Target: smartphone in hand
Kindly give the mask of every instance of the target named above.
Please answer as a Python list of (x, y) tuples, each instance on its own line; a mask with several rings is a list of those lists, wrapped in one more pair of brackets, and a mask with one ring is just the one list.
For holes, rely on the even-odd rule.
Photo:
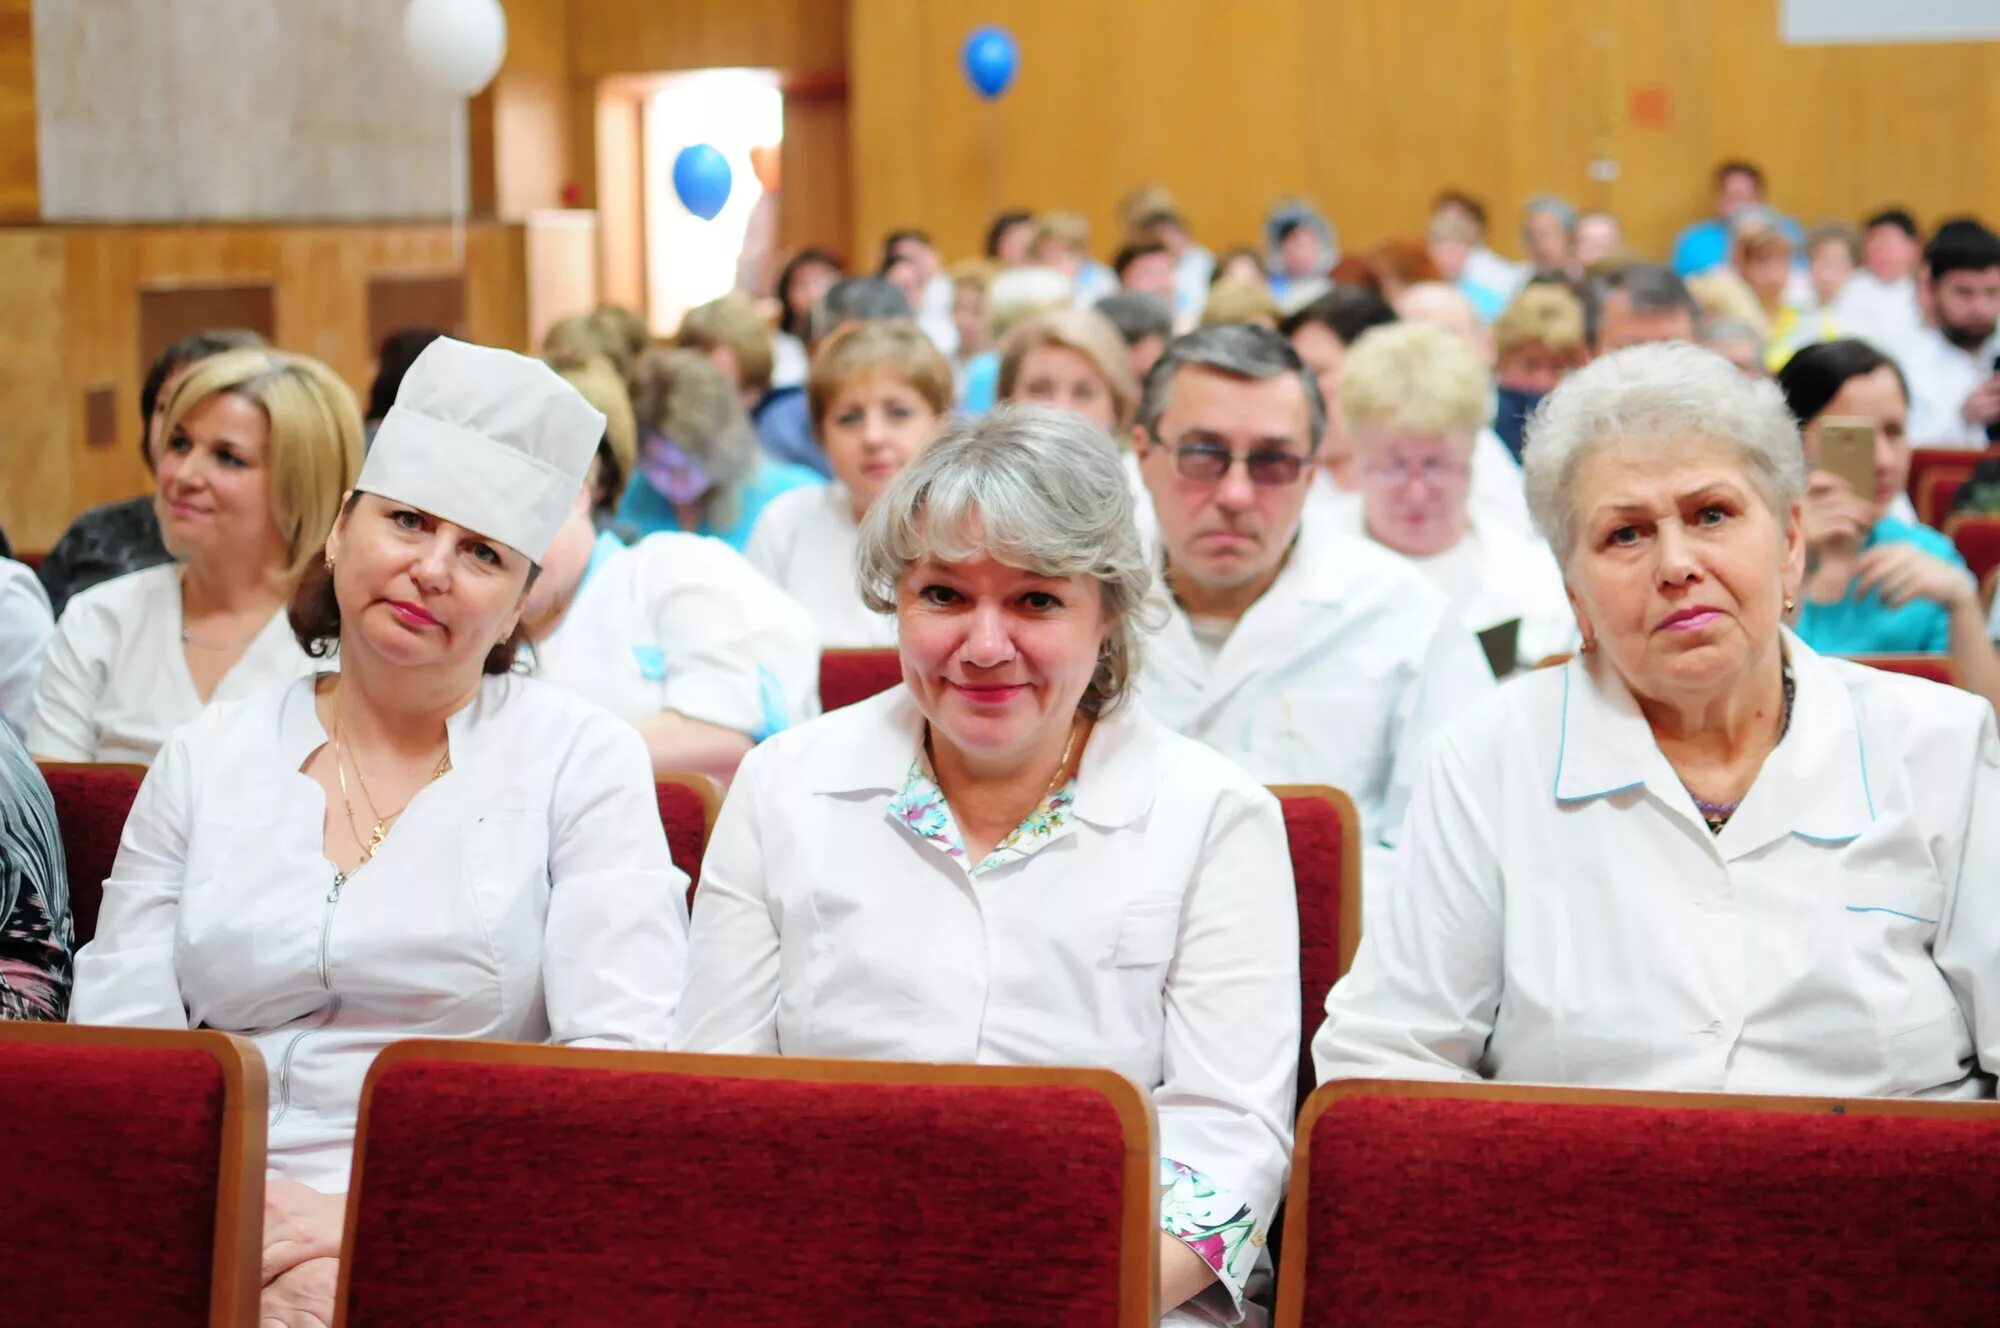
[(1876, 495), (1876, 425), (1873, 421), (1856, 417), (1830, 417), (1822, 421), (1817, 468), (1845, 480), (1857, 496), (1872, 502)]

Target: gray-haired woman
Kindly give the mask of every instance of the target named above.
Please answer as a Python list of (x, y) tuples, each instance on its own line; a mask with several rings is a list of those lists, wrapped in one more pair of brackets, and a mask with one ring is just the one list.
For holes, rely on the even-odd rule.
[(779, 735), (745, 758), (706, 857), (693, 943), (696, 956), (674, 1043), (688, 1050), (963, 1062), (1108, 1066), (1152, 1089), (1162, 1143), (1162, 1306), (1193, 1300), (1166, 1323), (1234, 1322), (1284, 1184), (1295, 1079), (1296, 908), (1282, 821), (1272, 796), (1220, 756), (1167, 730), (1127, 698), (1152, 571), (1133, 524), (1133, 502), (1112, 440), (1079, 418), (1041, 408), (1006, 407), (953, 429), (907, 467), (867, 513), (856, 561), (865, 599), (897, 617), (904, 686)]
[(1567, 666), (1515, 682), (1441, 734), (1420, 774), (1406, 830), (1406, 874), (1334, 992), (1314, 1047), (1318, 1077), (1477, 1078), (1655, 1089), (1836, 1095), (1987, 1096), (2000, 1061), (2000, 744), (1990, 706), (1958, 690), (1817, 655), (1782, 625), (1804, 573), (1803, 462), (1797, 429), (1775, 385), (1750, 382), (1714, 353), (1670, 343), (1602, 357), (1557, 388), (1530, 424), (1525, 460), (1530, 503), (1563, 568), (1585, 647)]

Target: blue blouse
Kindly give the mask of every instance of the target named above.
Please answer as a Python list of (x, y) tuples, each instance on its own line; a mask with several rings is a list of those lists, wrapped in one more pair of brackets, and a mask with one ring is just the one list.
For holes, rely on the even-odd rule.
[[(744, 549), (760, 513), (777, 496), (792, 489), (827, 483), (823, 477), (807, 467), (760, 458), (754, 470), (739, 485), (736, 517), (733, 524), (719, 530), (705, 520), (693, 533), (717, 537), (740, 552)], [(652, 487), (641, 471), (634, 471), (617, 510), (617, 520), (635, 527), (639, 536), (681, 529), (672, 504)]]
[[(1844, 598), (1830, 603), (1805, 602), (1796, 625), (1797, 635), (1820, 654), (1945, 653), (1949, 647), (1949, 615), (1944, 605), (1928, 600), (1913, 601), (1890, 609), (1873, 590), (1857, 596), (1851, 584)], [(1935, 529), (1885, 516), (1878, 521), (1865, 540), (1864, 549), (1884, 544), (1913, 543), (1924, 551), (1964, 568), (1964, 562), (1950, 539)]]

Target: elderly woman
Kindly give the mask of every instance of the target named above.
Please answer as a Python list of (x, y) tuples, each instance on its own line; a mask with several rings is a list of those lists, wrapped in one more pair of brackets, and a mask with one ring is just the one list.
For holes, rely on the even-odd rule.
[(822, 477), (807, 467), (773, 460), (764, 453), (732, 383), (706, 356), (694, 350), (654, 348), (640, 357), (631, 377), (633, 406), (640, 433), (638, 462), (619, 507), (617, 519), (632, 526), (642, 535), (664, 530), (713, 535), (741, 551), (766, 504), (792, 488), (824, 483)]
[(1069, 414), (1016, 407), (956, 427), (909, 466), (867, 514), (857, 562), (865, 599), (898, 621), (904, 685), (779, 736), (746, 758), (708, 850), (676, 1043), (687, 1050), (986, 1063), (1096, 1065), (1118, 1070), (1152, 1091), (1162, 1151), (1161, 1302), (1171, 1324), (1234, 1320), (1282, 1188), (1292, 1120), (1296, 910), (1282, 822), (1272, 797), (1229, 761), (1165, 728), (1128, 699), (1152, 572), (1133, 526), (1132, 499), (1109, 439)]
[[(1962, 684), (2000, 707), (2000, 656), (1990, 639), (1974, 579), (1949, 537), (1898, 511), (1908, 480), (1911, 445), (1905, 428), (1909, 393), (1898, 365), (1864, 341), (1842, 340), (1805, 347), (1788, 361), (1776, 379), (1801, 430), (1809, 474), (1805, 496), (1806, 577), (1794, 629), (1804, 641), (1826, 654), (1947, 653), (1957, 666)], [(1873, 483), (1868, 493), (1856, 494), (1845, 479), (1820, 468), (1825, 423), (1832, 418), (1872, 425), (1875, 439)]]
[(1400, 323), (1367, 332), (1346, 359), (1339, 399), (1344, 431), (1359, 458), (1361, 533), (1409, 560), (1444, 592), (1464, 625), (1481, 634), (1497, 629), (1512, 640), (1500, 654), (1526, 665), (1575, 647), (1576, 631), (1560, 573), (1545, 546), (1498, 523), (1478, 520), (1470, 509), (1472, 456), (1487, 410), (1487, 379), (1464, 341), (1440, 328), (1419, 323)]
[(253, 1040), (271, 1071), (263, 1318), (293, 1325), (328, 1319), (359, 1095), (374, 1054), (394, 1040), (421, 1036), (661, 1047), (684, 974), (686, 880), (670, 863), (640, 738), (599, 706), (512, 672), (524, 597), (567, 506), (580, 493), (604, 420), (544, 364), (442, 338), (419, 356), (289, 614), (298, 644), (321, 659), (337, 649), (342, 668), (213, 708), (171, 737), (139, 792), (108, 882), (96, 937), (77, 954), (72, 1018), (79, 1023), (221, 1029)]
[(951, 407), (953, 382), (950, 364), (915, 323), (908, 320), (878, 320), (847, 325), (827, 341), (815, 359), (808, 387), (815, 428), (834, 470), (837, 482), (825, 487), (797, 489), (776, 498), (762, 514), (745, 550), (749, 563), (809, 611), (823, 647), (881, 647), (895, 644), (896, 620), (867, 608), (856, 590), (852, 569), (861, 523), (870, 507), (907, 464), (930, 443)]
[(235, 699), (309, 672), (312, 667), (285, 624), (284, 606), (313, 560), (362, 461), (362, 419), (354, 394), (328, 367), (305, 357), (245, 348), (204, 359), (175, 389), (163, 420), (156, 503), (163, 538), (178, 562), (120, 576), (73, 597), (58, 624), (38, 686), (26, 740), (29, 750), (44, 760), (149, 762), (168, 735), (211, 702)]
[(1072, 412), (1118, 439), (1129, 428), (1138, 393), (1128, 353), (1116, 328), (1105, 316), (1090, 308), (1047, 310), (1020, 323), (1010, 331), (1000, 349), (999, 399), (1054, 407)]
[(1532, 425), (1526, 463), (1533, 512), (1561, 560), (1584, 637), (1572, 662), (1513, 683), (1441, 735), (1421, 770), (1406, 833), (1406, 873), (1330, 1000), (1313, 1048), (1319, 1076), (1506, 1080), (1649, 1089), (1869, 1096), (1990, 1097), (2000, 1048), (2000, 736), (1985, 704), (1955, 689), (1824, 657), (1782, 627), (1805, 566), (1804, 472), (1796, 428), (1774, 385), (1750, 382), (1713, 353), (1672, 343), (1631, 348), (1597, 360), (1558, 388)]

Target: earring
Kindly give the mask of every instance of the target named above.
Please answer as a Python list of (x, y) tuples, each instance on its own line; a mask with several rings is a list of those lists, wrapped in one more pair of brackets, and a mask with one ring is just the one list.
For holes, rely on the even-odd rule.
[(1785, 595), (1783, 602), (1783, 612), (1788, 615), (1794, 612), (1797, 606), (1794, 598), (1789, 595)]
[(326, 571), (330, 574), (334, 572), (335, 568), (335, 558), (329, 552), (324, 554), (324, 560)]
[(1597, 646), (1597, 642), (1595, 636), (1585, 636), (1580, 645), (1580, 650), (1584, 653), (1589, 653), (1595, 650)]

